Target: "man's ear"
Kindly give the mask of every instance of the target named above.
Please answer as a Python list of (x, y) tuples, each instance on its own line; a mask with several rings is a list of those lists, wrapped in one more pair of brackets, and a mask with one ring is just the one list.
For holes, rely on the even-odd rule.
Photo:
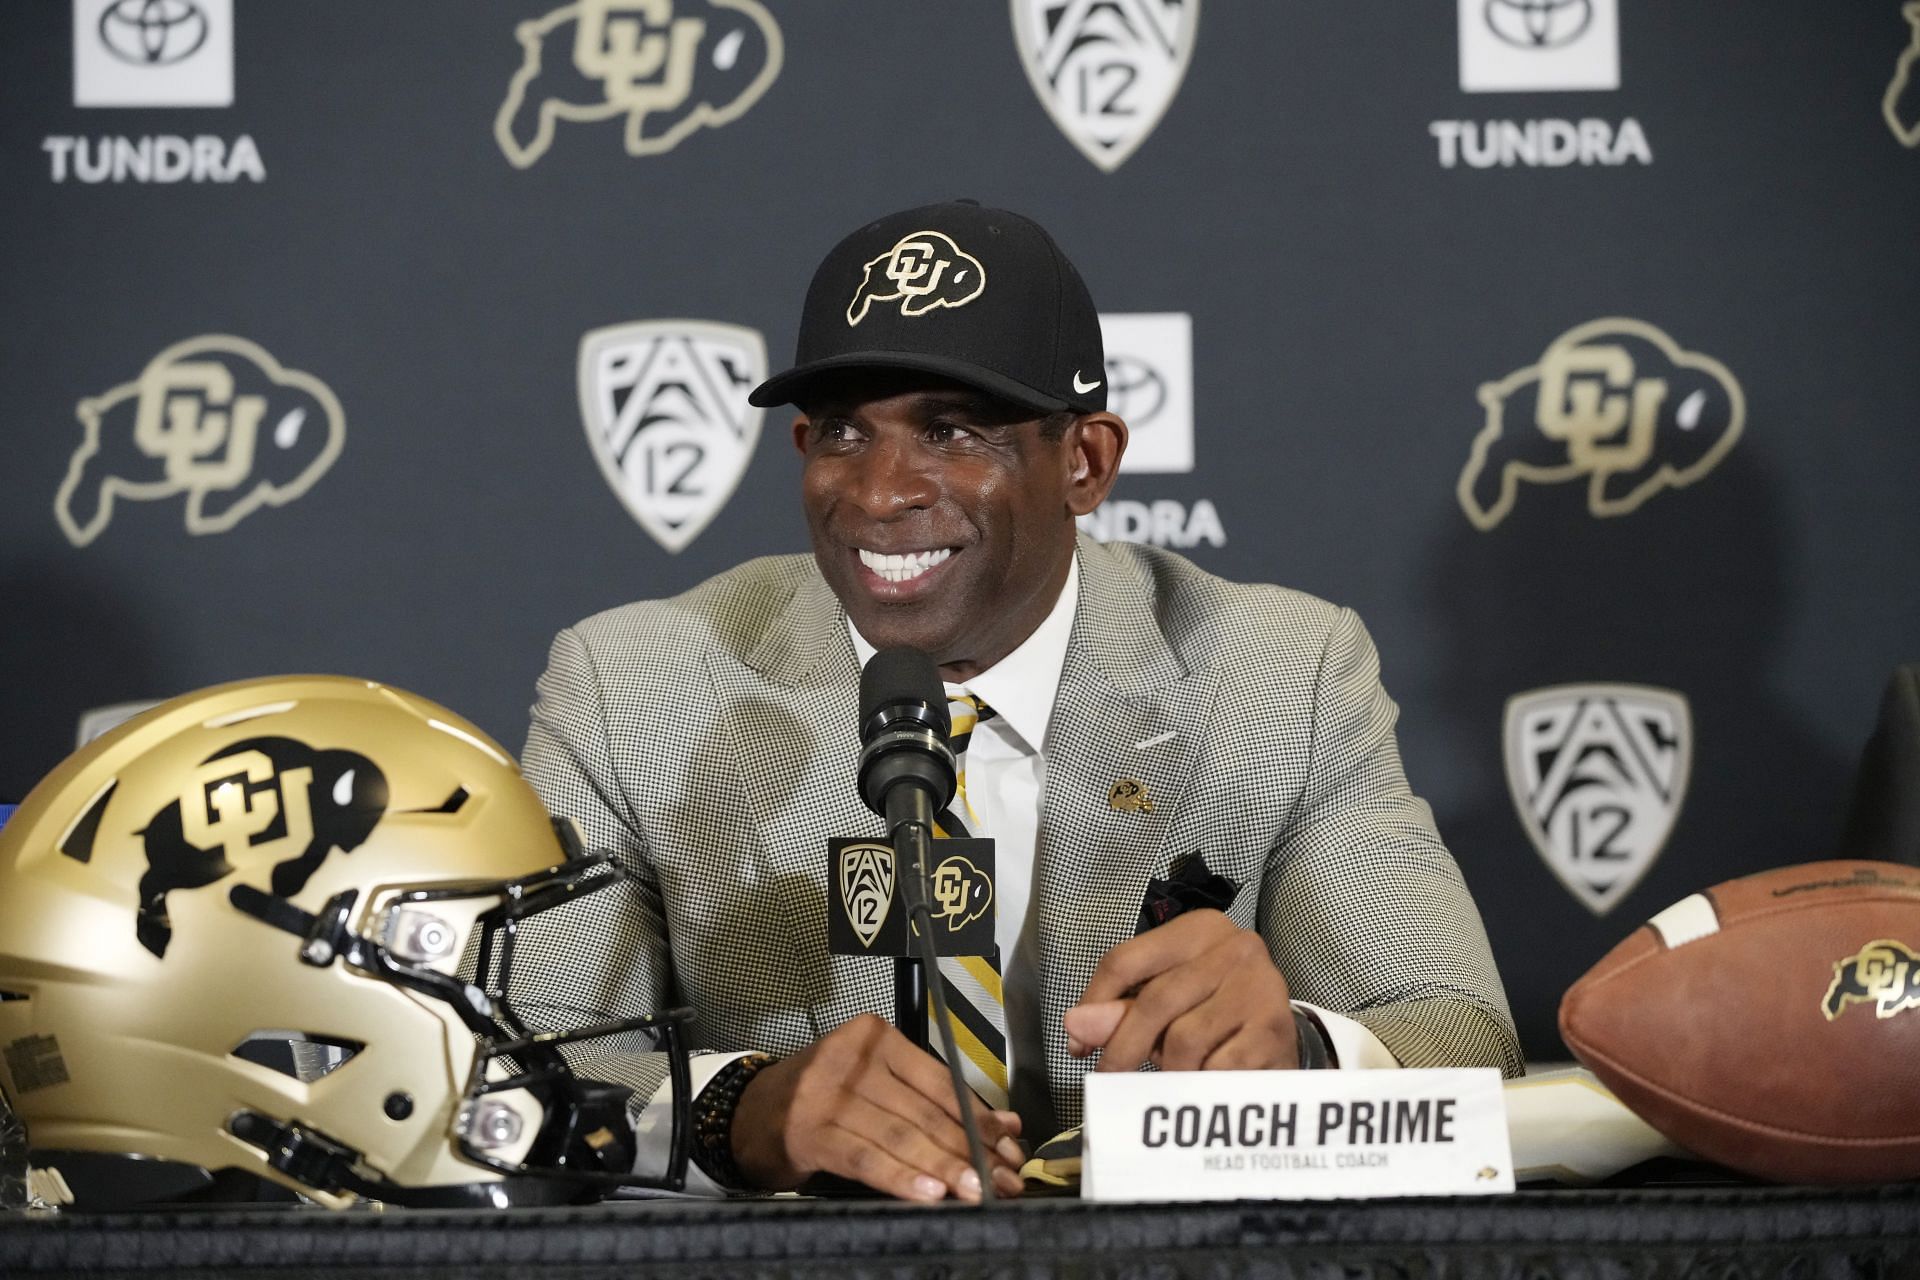
[(1092, 513), (1105, 500), (1115, 481), (1128, 439), (1128, 430), (1123, 419), (1103, 411), (1079, 416), (1068, 429), (1066, 437), (1069, 470), (1067, 506), (1075, 517)]
[(810, 419), (806, 414), (802, 413), (796, 416), (792, 425), (792, 436), (796, 448), (803, 456), (806, 452), (807, 436), (810, 425)]

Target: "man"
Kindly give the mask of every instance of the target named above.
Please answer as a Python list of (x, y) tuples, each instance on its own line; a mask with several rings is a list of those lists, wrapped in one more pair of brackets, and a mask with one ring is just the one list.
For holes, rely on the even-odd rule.
[[(891, 961), (827, 955), (827, 839), (881, 834), (856, 790), (858, 670), (875, 649), (907, 644), (934, 657), (969, 733), (965, 819), (997, 840), (999, 952), (956, 978), (979, 1122), (1002, 1193), (1018, 1192), (1019, 1144), (1077, 1122), (1085, 1070), (1491, 1065), (1519, 1070), (1518, 1044), (1477, 913), (1424, 805), (1406, 787), (1372, 645), (1353, 614), (1296, 592), (1220, 581), (1172, 553), (1079, 540), (1075, 523), (1110, 492), (1126, 442), (1126, 424), (1107, 411), (1099, 320), (1080, 276), (1043, 230), (1023, 217), (961, 201), (893, 214), (854, 232), (826, 256), (807, 293), (795, 366), (754, 391), (756, 405), (792, 403), (814, 556), (757, 559), (675, 598), (613, 609), (560, 634), (540, 685), (524, 765), (546, 801), (636, 870), (636, 889), (621, 909), (582, 917), (549, 975), (567, 1000), (615, 1015), (680, 1000), (698, 1011), (693, 1043), (734, 1054), (702, 1059), (695, 1075), (703, 1168), (714, 1183), (778, 1189), (831, 1173), (907, 1199), (978, 1196), (947, 1068), (879, 1017), (894, 1001)], [(1150, 881), (1228, 879), (1223, 902), (1139, 931)], [(659, 1101), (658, 1071), (624, 1076)]]

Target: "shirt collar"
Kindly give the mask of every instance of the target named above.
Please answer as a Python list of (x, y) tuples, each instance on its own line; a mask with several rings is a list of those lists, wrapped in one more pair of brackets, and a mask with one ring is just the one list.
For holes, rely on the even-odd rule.
[[(1079, 570), (1077, 551), (1070, 562), (1068, 578), (1050, 613), (1027, 639), (997, 663), (960, 685), (947, 684), (949, 696), (965, 692), (974, 694), (991, 706), (1012, 730), (1038, 751), (1044, 743), (1077, 611)], [(877, 652), (848, 619), (848, 627), (862, 668)]]

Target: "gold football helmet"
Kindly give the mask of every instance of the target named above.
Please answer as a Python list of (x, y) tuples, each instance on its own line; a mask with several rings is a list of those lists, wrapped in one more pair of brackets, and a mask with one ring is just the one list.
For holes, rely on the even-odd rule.
[[(508, 754), (467, 721), (425, 700), (366, 680), (304, 675), (215, 686), (162, 704), (86, 746), (37, 785), (0, 833), (0, 1085), (25, 1124), (39, 1164), (58, 1151), (113, 1153), (251, 1173), (337, 1208), (362, 1197), (414, 1205), (506, 1204), (584, 1200), (613, 1185), (683, 1186), (690, 1135), (683, 1010), (560, 1031), (533, 1031), (515, 1011), (511, 978), (516, 931), (529, 916), (613, 884), (627, 873), (609, 854), (583, 855), (570, 824), (551, 818)], [(667, 1053), (675, 1098), (670, 1162), (662, 1177), (635, 1177), (626, 1089), (576, 1078), (558, 1047), (586, 1038), (645, 1032)]]

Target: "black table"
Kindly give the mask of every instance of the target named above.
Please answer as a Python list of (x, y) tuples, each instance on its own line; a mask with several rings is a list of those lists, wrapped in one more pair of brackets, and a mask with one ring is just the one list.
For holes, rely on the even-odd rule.
[(1252, 1276), (1361, 1280), (1389, 1277), (1638, 1280), (1680, 1276), (1732, 1280), (1920, 1277), (1920, 1186), (1851, 1190), (1755, 1187), (1529, 1191), (1500, 1198), (1395, 1200), (1362, 1203), (1252, 1202), (1199, 1205), (1113, 1205), (1040, 1198), (982, 1209), (848, 1200), (657, 1201), (495, 1212), (324, 1210), (273, 1205), (119, 1215), (0, 1216), (0, 1276), (159, 1276), (390, 1277), (400, 1280), (482, 1277), (853, 1277)]

